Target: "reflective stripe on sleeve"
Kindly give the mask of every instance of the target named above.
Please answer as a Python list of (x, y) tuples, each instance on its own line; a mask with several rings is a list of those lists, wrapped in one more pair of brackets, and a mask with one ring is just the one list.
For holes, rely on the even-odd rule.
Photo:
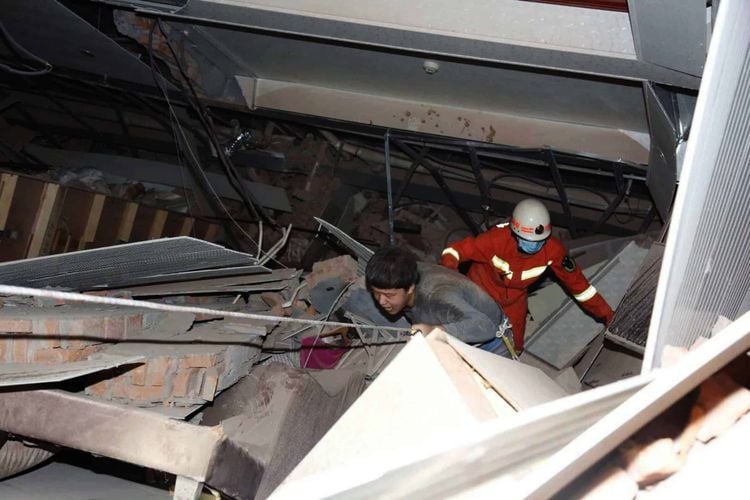
[(497, 256), (493, 256), (492, 260), (493, 266), (502, 271), (506, 275), (508, 279), (512, 279), (513, 273), (510, 269), (510, 266), (508, 262), (502, 259)]
[(460, 261), (460, 256), (458, 252), (454, 249), (450, 247), (448, 247), (442, 251), (442, 256), (449, 255), (453, 256), (457, 261)]
[(496, 227), (498, 228), (502, 228), (507, 226), (510, 224), (507, 222), (505, 223), (497, 224)]
[(521, 279), (524, 280), (531, 279), (539, 276), (545, 272), (547, 268), (547, 264), (543, 266), (540, 266), (529, 269), (522, 272)]
[(573, 296), (579, 302), (585, 302), (592, 298), (597, 294), (597, 290), (593, 286), (589, 286), (587, 289), (580, 293)]

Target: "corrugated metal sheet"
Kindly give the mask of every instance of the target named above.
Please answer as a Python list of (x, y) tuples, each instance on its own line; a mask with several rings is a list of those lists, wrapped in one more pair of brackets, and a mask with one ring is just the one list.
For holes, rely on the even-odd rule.
[(720, 314), (734, 320), (742, 313), (743, 302), (750, 288), (750, 167), (750, 32), (750, 3), (739, 0), (727, 0), (722, 2), (699, 95), (664, 256), (664, 264), (659, 282), (644, 363), (644, 371), (659, 366), (662, 349), (666, 345), (690, 346), (698, 337), (710, 335), (712, 326)]
[(0, 264), (0, 284), (35, 287), (63, 287), (86, 291), (98, 285), (117, 286), (134, 283), (139, 277), (148, 277), (166, 273), (242, 265), (252, 265), (257, 263), (256, 259), (247, 254), (227, 249), (219, 245), (188, 237), (160, 239), (42, 257)]

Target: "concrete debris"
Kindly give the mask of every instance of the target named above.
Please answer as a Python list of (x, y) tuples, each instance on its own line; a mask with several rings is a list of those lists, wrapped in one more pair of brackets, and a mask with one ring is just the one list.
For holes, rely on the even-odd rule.
[(195, 327), (190, 332), (174, 335), (145, 335), (136, 342), (123, 343), (107, 348), (98, 356), (141, 354), (144, 358), (144, 364), (117, 376), (100, 381), (87, 387), (85, 393), (95, 397), (143, 406), (150, 406), (158, 404), (184, 406), (212, 401), (218, 392), (227, 388), (248, 374), (260, 351), (261, 340), (266, 330), (259, 327), (252, 329), (244, 325), (240, 328), (217, 321)]
[(86, 360), (89, 356), (102, 350), (106, 344), (128, 339), (142, 331), (145, 326), (160, 321), (164, 313), (142, 309), (120, 308), (109, 306), (96, 306), (81, 304), (67, 304), (56, 307), (39, 307), (28, 305), (0, 308), (0, 361), (22, 363), (60, 363)]
[(350, 255), (344, 255), (316, 263), (312, 266), (312, 272), (305, 277), (310, 290), (318, 284), (331, 278), (338, 278), (347, 283), (354, 281), (357, 277), (357, 263)]
[(230, 389), (211, 407), (205, 411), (202, 425), (221, 425), (223, 432), (236, 443), (251, 452), (257, 463), (252, 479), (255, 491), (236, 491), (226, 492), (235, 498), (246, 499), (255, 498), (259, 499), (266, 498), (303, 458), (364, 390), (365, 386), (363, 375), (353, 371), (343, 370), (317, 372), (300, 370), (273, 363), (253, 369), (252, 373)]

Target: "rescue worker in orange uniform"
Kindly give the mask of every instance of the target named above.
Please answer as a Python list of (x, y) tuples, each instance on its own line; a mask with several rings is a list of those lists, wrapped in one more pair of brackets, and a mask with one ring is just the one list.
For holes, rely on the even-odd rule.
[(456, 271), (461, 262), (471, 261), (467, 276), (481, 287), (499, 304), (510, 320), (515, 350), (518, 354), (523, 350), (528, 302), (528, 287), (535, 282), (550, 268), (584, 310), (598, 320), (608, 324), (612, 319), (613, 311), (607, 302), (588, 281), (574, 261), (567, 253), (561, 241), (551, 234), (550, 216), (545, 206), (538, 200), (526, 199), (516, 205), (510, 223), (501, 224), (475, 237), (469, 237), (452, 244), (442, 252), (441, 264)]

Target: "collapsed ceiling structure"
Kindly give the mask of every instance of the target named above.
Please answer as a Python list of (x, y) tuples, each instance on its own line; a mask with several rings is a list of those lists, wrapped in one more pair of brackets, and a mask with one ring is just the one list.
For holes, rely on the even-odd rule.
[[(245, 498), (458, 496), (499, 490), (518, 497), (545, 498), (560, 492), (576, 477), (599, 466), (620, 443), (749, 348), (745, 316), (671, 373), (658, 371), (673, 346), (692, 347), (699, 338), (716, 335), (720, 318), (736, 319), (750, 309), (750, 273), (735, 264), (748, 250), (749, 235), (733, 221), (747, 218), (747, 60), (749, 8), (741, 2), (610, 0), (365, 2), (262, 0), (42, 0), (14, 3), (0, 11), (0, 262), (0, 330), (1, 384), (38, 389), (3, 392), (1, 463), (11, 461), (6, 477), (72, 448), (170, 474), (174, 498), (197, 498), (204, 483), (228, 497)], [(551, 287), (539, 287), (530, 298), (529, 342), (523, 363), (497, 364), (441, 332), (407, 342), (409, 325), (375, 326), (352, 312), (336, 317), (336, 306), (375, 248), (393, 241), (408, 246), (424, 260), (434, 260), (449, 241), (486, 230), (509, 216), (515, 203), (530, 196), (544, 200), (556, 229), (591, 280), (619, 308), (612, 324), (604, 330)], [(418, 410), (440, 416), (428, 425), (420, 420), (392, 432), (392, 425)], [(431, 376), (402, 387), (412, 364)], [(65, 408), (65, 426), (44, 424), (57, 406)], [(377, 408), (388, 408), (390, 419), (367, 418)], [(534, 435), (550, 439), (521, 454)]]

